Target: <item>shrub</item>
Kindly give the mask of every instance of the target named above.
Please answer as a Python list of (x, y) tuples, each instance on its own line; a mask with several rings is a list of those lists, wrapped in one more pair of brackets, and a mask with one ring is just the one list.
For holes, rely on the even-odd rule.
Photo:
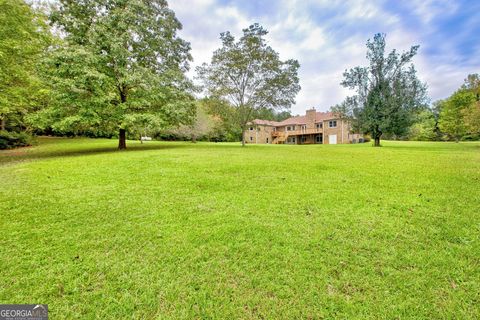
[(26, 133), (22, 132), (14, 132), (0, 131), (0, 149), (10, 149), (18, 147), (29, 146), (33, 144), (34, 140), (32, 136)]
[(461, 141), (476, 141), (480, 140), (480, 134), (469, 134), (471, 135), (466, 135), (461, 138)]

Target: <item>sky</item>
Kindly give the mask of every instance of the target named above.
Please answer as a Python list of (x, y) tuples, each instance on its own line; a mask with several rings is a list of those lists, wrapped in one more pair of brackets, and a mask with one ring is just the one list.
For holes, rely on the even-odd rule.
[(267, 38), (269, 45), (280, 54), (282, 60), (297, 59), (301, 66), (299, 72), (301, 90), (297, 96), (296, 103), (291, 109), (293, 114), (301, 114), (313, 107), (320, 111), (326, 111), (352, 93), (340, 86), (344, 70), (360, 65), (367, 65), (365, 42), (377, 33), (386, 33), (387, 50), (407, 51), (412, 45), (420, 45), (419, 53), (414, 59), (419, 78), (427, 84), (431, 102), (447, 97), (459, 87), (469, 73), (480, 73), (480, 0), (405, 0), (401, 1), (359, 0), (202, 0), (170, 0), (169, 5), (183, 25), (180, 36), (191, 43), (193, 60), (189, 76), (194, 77), (196, 66), (210, 61), (213, 51), (221, 46), (219, 33), (229, 31), (239, 38), (243, 29), (257, 22), (269, 31)]

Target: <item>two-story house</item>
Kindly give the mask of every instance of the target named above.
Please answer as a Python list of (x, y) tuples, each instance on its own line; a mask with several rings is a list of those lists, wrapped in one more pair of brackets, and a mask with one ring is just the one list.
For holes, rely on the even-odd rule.
[(340, 118), (336, 114), (329, 112), (318, 112), (314, 109), (306, 110), (306, 115), (302, 116), (292, 117), (280, 122), (256, 119), (250, 123), (244, 135), (246, 143), (263, 144), (339, 144), (363, 142), (363, 135), (352, 133), (350, 123), (345, 119)]

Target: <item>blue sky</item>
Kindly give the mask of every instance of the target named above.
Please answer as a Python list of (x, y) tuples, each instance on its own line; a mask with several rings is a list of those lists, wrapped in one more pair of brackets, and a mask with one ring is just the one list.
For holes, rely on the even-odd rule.
[(190, 75), (194, 76), (194, 67), (210, 60), (212, 52), (220, 46), (219, 33), (227, 30), (239, 37), (242, 29), (257, 21), (269, 31), (268, 40), (270, 45), (279, 52), (282, 59), (293, 58), (299, 60), (301, 67), (299, 74), (302, 88), (292, 109), (293, 114), (299, 114), (312, 107), (322, 111), (328, 110), (330, 106), (341, 102), (350, 92), (340, 86), (343, 71), (348, 68), (365, 64), (365, 41), (378, 32), (386, 33), (388, 49), (407, 50), (411, 45), (420, 44), (420, 50), (414, 61), (420, 78), (427, 83), (432, 101), (447, 97), (462, 84), (464, 78), (470, 73), (480, 73), (480, 1), (424, 0), (385, 1), (345, 0), (341, 1), (323, 0), (256, 0), (170, 0), (169, 4), (183, 25), (181, 36), (191, 43), (194, 62)]

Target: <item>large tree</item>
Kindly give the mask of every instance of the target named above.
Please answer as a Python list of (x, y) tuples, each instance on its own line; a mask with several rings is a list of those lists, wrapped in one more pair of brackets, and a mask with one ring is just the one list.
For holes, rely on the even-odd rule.
[(39, 125), (50, 126), (56, 130), (64, 130), (81, 132), (100, 128), (105, 131), (116, 130), (119, 136), (119, 149), (126, 149), (126, 133), (128, 129), (146, 125), (164, 127), (174, 124), (189, 123), (195, 111), (194, 100), (190, 93), (191, 83), (185, 76), (190, 58), (190, 44), (178, 37), (177, 32), (182, 26), (164, 0), (60, 0), (58, 5), (51, 14), (52, 25), (63, 35), (63, 43), (55, 48), (45, 66), (45, 70), (56, 94), (51, 106), (34, 119)]
[(399, 54), (395, 49), (386, 55), (386, 43), (384, 34), (376, 34), (373, 39), (367, 41), (367, 58), (370, 66), (353, 68), (344, 72), (344, 79), (341, 84), (345, 87), (356, 91), (356, 95), (346, 99), (343, 112), (352, 118), (361, 131), (370, 134), (374, 140), (374, 146), (380, 146), (380, 140), (383, 134), (401, 136), (406, 134), (414, 118), (414, 111), (425, 106), (427, 101), (426, 90), (426, 85), (419, 80), (414, 66), (411, 62), (418, 50), (419, 46), (413, 46), (409, 51)]
[(258, 24), (254, 24), (243, 30), (243, 36), (237, 41), (230, 32), (225, 32), (220, 35), (222, 47), (215, 51), (209, 64), (204, 64), (197, 69), (199, 76), (203, 83), (208, 94), (213, 97), (227, 100), (236, 110), (236, 120), (242, 131), (242, 145), (245, 145), (244, 132), (248, 123), (258, 110), (265, 108), (276, 109), (287, 109), (295, 102), (295, 98), (300, 89), (298, 75), (299, 63), (295, 60), (281, 61), (277, 52), (267, 45), (265, 38), (268, 32)]
[(7, 119), (11, 127), (23, 125), (23, 116), (34, 108), (36, 99), (41, 95), (42, 83), (38, 77), (35, 67), (40, 58), (41, 54), (47, 47), (50, 37), (45, 18), (41, 13), (34, 10), (22, 0), (0, 0), (0, 129), (4, 131), (7, 127)]

